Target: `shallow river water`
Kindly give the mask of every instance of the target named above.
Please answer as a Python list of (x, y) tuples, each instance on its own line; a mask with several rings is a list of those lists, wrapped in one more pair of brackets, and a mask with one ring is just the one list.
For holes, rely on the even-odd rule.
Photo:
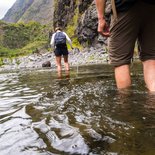
[(4, 72), (0, 73), (0, 155), (78, 155), (155, 155), (155, 95), (147, 92), (143, 79), (142, 69), (140, 65), (136, 64), (133, 68), (132, 73), (133, 84), (130, 90), (122, 91), (118, 91), (116, 88), (114, 79), (112, 69), (109, 65), (95, 65), (76, 67), (72, 68), (69, 74), (64, 72), (58, 76), (56, 72), (49, 69), (43, 70), (32, 70), (12, 72)]

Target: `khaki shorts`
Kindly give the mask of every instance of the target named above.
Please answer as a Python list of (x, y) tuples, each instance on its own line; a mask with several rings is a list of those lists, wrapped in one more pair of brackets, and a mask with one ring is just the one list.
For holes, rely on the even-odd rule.
[(141, 61), (145, 61), (150, 59), (155, 60), (155, 5), (151, 5), (143, 2), (138, 1), (135, 5), (126, 12), (124, 12), (118, 13), (118, 20), (116, 21), (115, 22), (112, 16), (110, 29), (109, 48), (109, 53), (110, 63), (114, 66), (119, 66), (127, 64), (130, 64), (131, 60), (133, 56), (135, 44), (135, 43), (137, 39), (140, 49), (140, 59)]

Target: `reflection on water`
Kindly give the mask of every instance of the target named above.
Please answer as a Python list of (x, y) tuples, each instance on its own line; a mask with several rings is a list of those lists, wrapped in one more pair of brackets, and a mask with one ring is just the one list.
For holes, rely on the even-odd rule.
[(147, 155), (154, 155), (155, 151), (155, 94), (149, 94), (147, 91), (143, 82), (143, 78), (140, 65), (137, 65), (132, 72), (133, 81), (133, 85), (131, 89), (122, 91), (117, 91), (113, 77), (113, 72), (109, 65), (91, 65), (93, 66), (76, 67), (71, 69), (69, 73), (63, 72), (59, 76), (56, 72), (49, 70), (25, 71), (13, 73), (0, 73), (0, 155), (67, 155), (71, 154), (78, 155)]

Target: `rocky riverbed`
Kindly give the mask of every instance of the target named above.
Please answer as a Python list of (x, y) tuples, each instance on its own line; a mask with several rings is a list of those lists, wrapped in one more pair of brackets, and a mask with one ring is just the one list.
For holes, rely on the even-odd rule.
[[(40, 51), (42, 52), (32, 54), (27, 56), (20, 57), (12, 59), (7, 58), (3, 59), (4, 65), (0, 67), (0, 71), (13, 70), (29, 69), (33, 69), (37, 68), (37, 69), (45, 67), (50, 67), (55, 70), (56, 69), (55, 58), (53, 51)], [(71, 68), (72, 66), (85, 65), (96, 64), (107, 63), (108, 61), (108, 56), (106, 48), (102, 47), (99, 48), (93, 47), (89, 48), (86, 48), (81, 51), (77, 48), (75, 48), (71, 51), (69, 51), (69, 61)], [(63, 60), (62, 63), (63, 65)]]

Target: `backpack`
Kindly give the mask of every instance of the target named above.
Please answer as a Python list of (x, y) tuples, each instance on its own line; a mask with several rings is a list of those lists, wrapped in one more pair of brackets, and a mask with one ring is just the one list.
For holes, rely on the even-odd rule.
[(62, 32), (56, 32), (54, 39), (54, 42), (56, 46), (64, 44), (66, 44), (66, 35)]

